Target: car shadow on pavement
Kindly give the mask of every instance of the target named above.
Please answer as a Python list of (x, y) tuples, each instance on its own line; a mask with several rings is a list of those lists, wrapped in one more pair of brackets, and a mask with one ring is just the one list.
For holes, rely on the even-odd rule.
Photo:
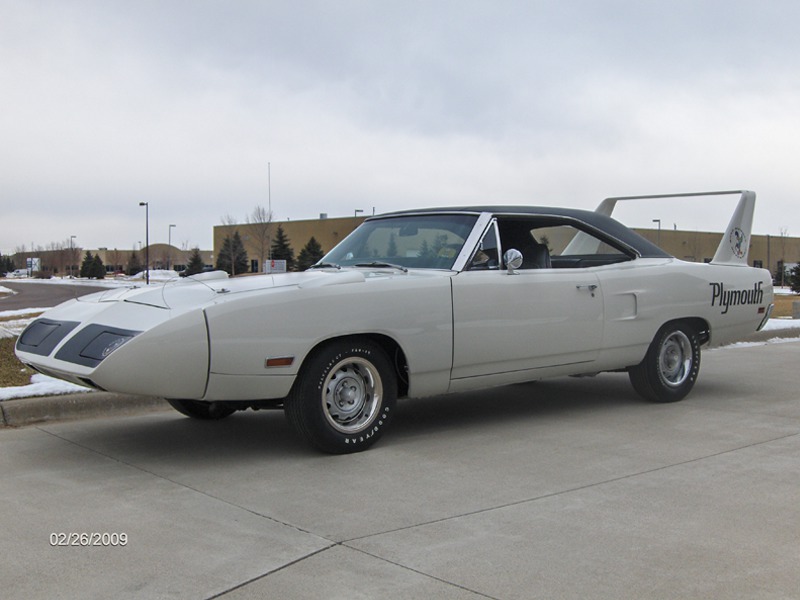
[[(322, 455), (306, 445), (292, 431), (281, 410), (251, 411), (247, 410), (218, 421), (198, 420), (167, 412), (120, 419), (94, 420), (40, 426), (69, 441), (115, 457), (122, 456), (176, 465), (229, 462), (238, 464), (249, 461), (262, 461), (266, 458), (294, 458)], [(533, 425), (575, 414), (583, 415), (588, 411), (606, 411), (612, 408), (647, 404), (634, 393), (625, 375), (607, 374), (596, 378), (564, 378), (419, 399), (403, 399), (399, 401), (393, 424), (379, 444), (383, 446), (421, 436), (456, 432), (480, 435), (487, 426), (517, 425), (522, 419)]]
[(561, 378), (428, 398), (401, 400), (389, 437), (406, 434), (415, 435), (422, 431), (433, 434), (437, 430), (483, 428), (488, 424), (516, 423), (521, 419), (536, 421), (540, 419), (563, 416), (571, 413), (605, 409), (617, 406), (639, 405), (645, 402), (636, 395), (624, 374), (605, 374), (595, 378)]

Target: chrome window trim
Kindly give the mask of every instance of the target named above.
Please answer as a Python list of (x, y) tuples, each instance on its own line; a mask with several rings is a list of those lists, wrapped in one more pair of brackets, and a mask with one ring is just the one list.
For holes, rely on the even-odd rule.
[[(491, 212), (480, 213), (471, 233), (466, 240), (452, 268), (455, 272), (461, 272), (466, 270), (470, 260), (477, 250), (478, 244), (482, 238), (488, 226), (494, 218)], [(457, 213), (461, 215), (466, 213)]]

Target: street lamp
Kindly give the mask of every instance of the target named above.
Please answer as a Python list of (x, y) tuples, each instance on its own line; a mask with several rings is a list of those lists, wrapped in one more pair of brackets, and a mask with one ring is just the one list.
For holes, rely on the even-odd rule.
[(171, 232), (172, 228), (174, 228), (177, 226), (174, 224), (169, 224), (168, 243), (168, 255), (167, 270), (171, 270), (171, 248), (172, 250), (171, 241)]
[(661, 219), (654, 219), (651, 221), (658, 224), (657, 243), (657, 244), (660, 248), (660, 241), (661, 223)]
[(149, 202), (140, 202), (138, 206), (144, 206), (146, 211), (146, 238), (145, 242), (146, 246), (145, 248), (146, 258), (146, 285), (149, 285), (149, 244)]
[(77, 239), (75, 235), (71, 235), (70, 238), (69, 267), (69, 278), (72, 279), (73, 275), (72, 275), (74, 259), (73, 240)]
[(358, 214), (364, 212), (363, 209), (355, 209), (354, 214), (354, 218), (357, 218)]

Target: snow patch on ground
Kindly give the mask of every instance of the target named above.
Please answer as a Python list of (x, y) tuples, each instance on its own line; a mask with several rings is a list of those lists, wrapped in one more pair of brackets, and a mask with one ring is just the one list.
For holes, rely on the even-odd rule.
[(0, 401), (23, 398), (49, 396), (76, 393), (84, 393), (90, 391), (90, 389), (40, 374), (33, 374), (30, 385), (0, 388)]
[[(166, 282), (180, 278), (178, 272), (171, 270), (150, 270), (149, 275), (150, 282), (158, 281), (156, 282)], [(137, 274), (123, 279), (123, 281), (130, 282), (144, 282), (146, 279), (146, 275), (144, 271)]]
[[(724, 346), (721, 348), (745, 348), (761, 346), (772, 344), (778, 344), (796, 342), (800, 341), (800, 337), (792, 337), (784, 338), (776, 337), (765, 341), (751, 342), (739, 342)], [(713, 349), (718, 350), (719, 348)]]
[(18, 336), (31, 321), (48, 308), (30, 308), (18, 310), (0, 311), (0, 318), (5, 318), (18, 316), (24, 318), (4, 320), (0, 321), (0, 339)]
[[(141, 285), (145, 285), (146, 275), (144, 271), (132, 276), (118, 276), (101, 279), (87, 279), (62, 277), (53, 277), (48, 279), (28, 278), (18, 278), (13, 280), (14, 284), (25, 283), (59, 285), (83, 285), (97, 287), (116, 287), (134, 284)], [(173, 270), (150, 270), (149, 274), (150, 282), (164, 283), (180, 278), (179, 273)], [(0, 293), (7, 293), (12, 294), (16, 292), (0, 286)]]
[(800, 319), (795, 319), (780, 317), (782, 318), (773, 318), (769, 320), (762, 331), (772, 331), (796, 329), (800, 332)]

